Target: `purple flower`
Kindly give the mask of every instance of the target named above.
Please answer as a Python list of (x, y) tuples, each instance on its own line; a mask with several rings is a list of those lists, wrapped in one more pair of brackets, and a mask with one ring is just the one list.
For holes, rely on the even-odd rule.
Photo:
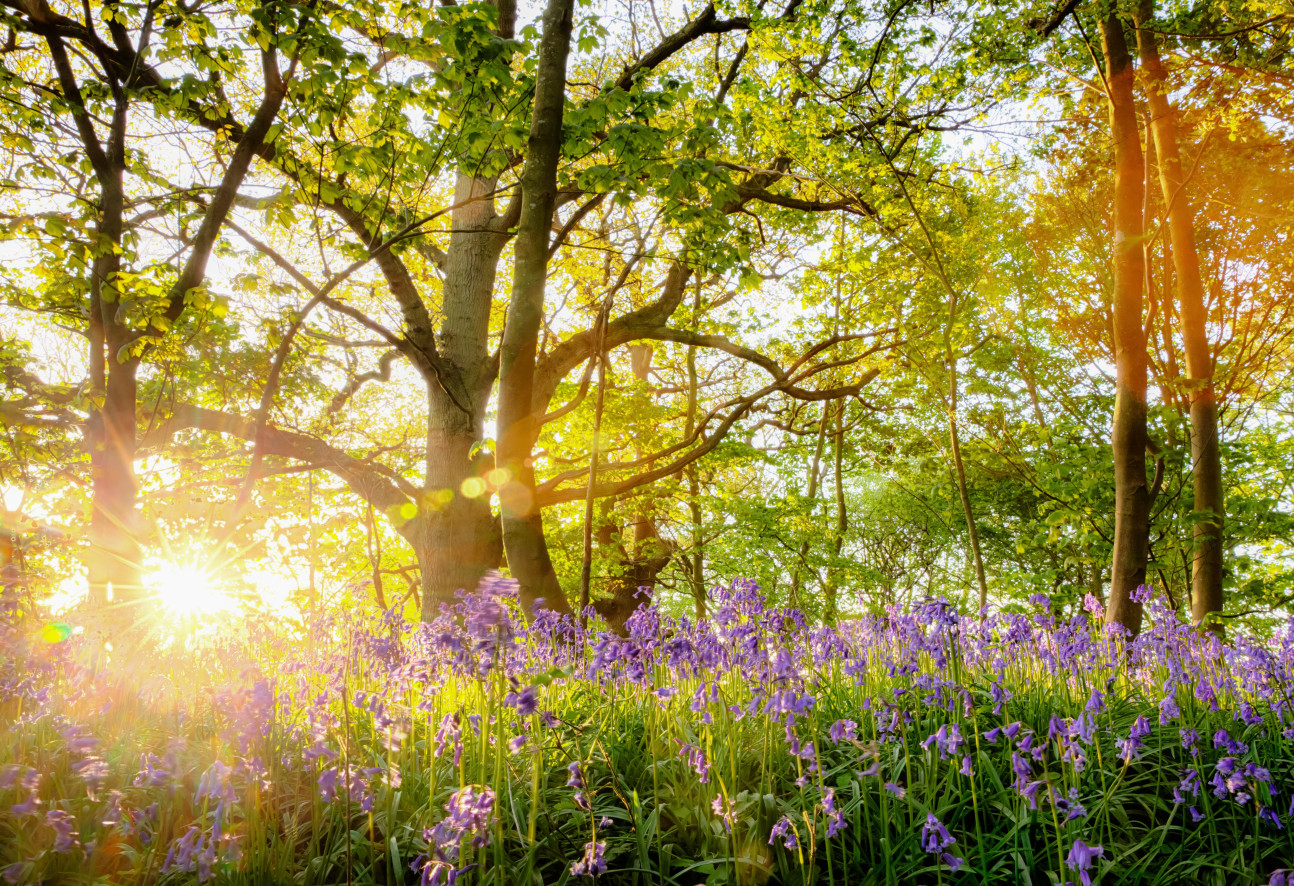
[(712, 813), (721, 820), (727, 833), (731, 834), (733, 825), (735, 821), (735, 809), (731, 801), (720, 795), (716, 795), (711, 805)]
[(857, 722), (850, 720), (837, 720), (830, 728), (828, 733), (829, 737), (833, 743), (838, 744), (843, 740), (848, 739), (852, 740), (856, 738), (857, 732)]
[(61, 853), (72, 853), (79, 845), (77, 839), (78, 833), (75, 829), (76, 820), (67, 811), (51, 809), (46, 815), (46, 822), (55, 832), (54, 851)]
[(946, 724), (939, 727), (937, 731), (926, 738), (921, 744), (928, 750), (933, 746), (937, 748), (941, 759), (946, 759), (958, 754), (964, 742), (959, 726), (955, 724)]
[(336, 789), (339, 772), (336, 767), (331, 767), (323, 772), (319, 777), (317, 781), (322, 799), (326, 802), (331, 802), (335, 800), (337, 795)]
[(1097, 859), (1103, 857), (1104, 851), (1101, 846), (1089, 846), (1080, 840), (1076, 840), (1073, 845), (1066, 859), (1066, 863), (1069, 868), (1079, 872), (1082, 886), (1091, 886), (1091, 877), (1089, 872)]
[(604, 873), (608, 870), (604, 857), (606, 846), (604, 841), (585, 843), (584, 848), (584, 854), (580, 860), (572, 864), (570, 871), (573, 877), (585, 876), (597, 877)]
[(822, 807), (827, 816), (827, 831), (826, 836), (830, 838), (835, 836), (847, 827), (844, 817), (843, 811), (835, 806), (836, 797), (834, 788), (827, 788), (822, 801)]
[(441, 875), (445, 877), (444, 884), (453, 883), (467, 868), (455, 869), (463, 840), (471, 836), (471, 847), (480, 848), (490, 845), (490, 828), (494, 822), (495, 795), (492, 790), (469, 785), (454, 793), (446, 804), (446, 816), (434, 827), (423, 830), (423, 838), (428, 842), (428, 854), (417, 857), (412, 866), (414, 871), (421, 873), (422, 883), (441, 883)]
[(1134, 723), (1127, 739), (1120, 740), (1115, 744), (1120, 750), (1120, 758), (1124, 760), (1125, 764), (1131, 762), (1133, 758), (1141, 759), (1140, 751), (1144, 744), (1144, 739), (1150, 734), (1151, 730), (1148, 722), (1144, 716), (1139, 716)]
[(1067, 798), (1056, 799), (1056, 806), (1059, 811), (1066, 813), (1064, 823), (1087, 817), (1087, 812), (1079, 799), (1079, 790), (1076, 786), (1069, 790)]
[(1198, 796), (1200, 789), (1200, 777), (1198, 771), (1191, 769), (1183, 770), (1182, 778), (1179, 783), (1173, 790), (1174, 804), (1180, 804), (1184, 802), (1187, 794), (1193, 797)]
[(569, 764), (567, 768), (569, 773), (566, 785), (582, 791), (586, 786), (581, 767), (578, 760)]
[(1162, 699), (1159, 704), (1159, 722), (1161, 726), (1166, 726), (1173, 720), (1181, 717), (1181, 711), (1174, 695), (1170, 694)]
[(90, 735), (86, 734), (84, 727), (78, 724), (72, 724), (60, 730), (61, 734), (64, 739), (69, 752), (79, 754), (88, 754), (98, 746), (98, 740)]
[(938, 853), (957, 842), (938, 819), (932, 814), (928, 814), (926, 822), (922, 825), (921, 838), (921, 844), (924, 851), (931, 853)]
[(772, 846), (779, 837), (783, 839), (784, 848), (791, 849), (796, 848), (798, 841), (795, 829), (790, 818), (784, 815), (772, 828), (768, 842)]
[(510, 692), (505, 696), (504, 703), (516, 708), (518, 714), (525, 716), (532, 715), (537, 708), (538, 702), (537, 689), (534, 685), (526, 687), (519, 692)]
[(1272, 873), (1267, 886), (1291, 886), (1294, 882), (1294, 877), (1288, 869), (1277, 869)]

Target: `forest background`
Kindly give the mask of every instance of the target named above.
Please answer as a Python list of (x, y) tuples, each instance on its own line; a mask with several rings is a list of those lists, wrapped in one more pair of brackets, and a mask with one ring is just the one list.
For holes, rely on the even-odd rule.
[(0, 54), (0, 201), (3, 310), (0, 435), (9, 595), (25, 611), (84, 600), (85, 620), (117, 635), (167, 613), (200, 621), (248, 606), (287, 618), (334, 605), (430, 615), (496, 567), (519, 579), (523, 603), (577, 611), (589, 603), (615, 629), (646, 595), (671, 612), (706, 615), (708, 588), (736, 576), (754, 578), (769, 598), (824, 620), (938, 596), (975, 608), (1047, 594), (1056, 610), (1076, 611), (1090, 594), (1125, 628), (1140, 627), (1139, 584), (1156, 585), (1191, 621), (1271, 626), (1294, 596), (1294, 374), (1290, 14), (1277, 3), (921, 3), (910, 0), (708, 4), (586, 4), (295, 2), (53, 4), (2, 0), (6, 42)]

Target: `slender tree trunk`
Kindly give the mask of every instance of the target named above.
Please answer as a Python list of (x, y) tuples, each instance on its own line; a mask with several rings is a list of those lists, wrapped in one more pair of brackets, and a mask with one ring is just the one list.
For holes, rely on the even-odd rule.
[(969, 494), (968, 484), (962, 456), (957, 420), (959, 395), (958, 374), (955, 355), (949, 355), (949, 396), (948, 425), (951, 454), (962, 509), (967, 524), (970, 553), (979, 593), (979, 607), (982, 611), (987, 605), (987, 583), (976, 522)]
[(443, 604), (452, 606), (458, 592), (474, 590), (488, 570), (498, 567), (501, 558), (499, 526), (491, 511), (488, 494), (469, 495), (473, 490), (464, 482), (483, 473), (489, 462), (473, 452), (483, 435), (483, 409), (473, 408), (472, 414), (465, 414), (456, 407), (438, 401), (446, 399), (442, 390), (431, 388), (430, 397), (425, 484), (418, 516), (422, 523), (420, 531), (426, 550), (420, 562), (423, 619), (435, 618)]
[[(815, 447), (809, 468), (806, 491), (806, 497), (815, 509), (821, 471), (821, 463), (824, 452), (830, 413), (830, 402), (824, 402), (815, 442)], [(791, 606), (802, 609), (801, 594), (802, 587), (801, 578), (801, 571), (809, 553), (810, 545), (807, 537), (800, 543), (796, 561), (793, 566), (791, 586), (788, 599)]]
[(538, 337), (543, 315), (549, 239), (556, 199), (556, 172), (560, 157), (566, 67), (572, 27), (573, 0), (549, 0), (544, 15), (527, 158), (521, 177), (523, 201), (515, 248), (513, 287), (500, 349), (498, 461), (512, 478), (500, 492), (504, 543), (510, 570), (520, 584), (522, 604), (528, 611), (539, 597), (551, 608), (570, 610), (554, 570), (543, 533), (542, 512), (534, 503), (535, 477), (530, 455), (540, 426), (533, 404), (533, 386)]
[[(688, 560), (688, 573), (698, 621), (707, 618), (707, 596), (704, 581), (704, 534), (702, 507), (699, 500), (700, 490), (699, 476), (696, 464), (692, 462), (685, 470), (688, 483), (688, 495), (692, 545)], [(699, 379), (697, 369), (695, 345), (688, 345), (686, 352), (686, 363), (688, 375), (688, 396), (685, 433), (685, 437), (690, 437), (696, 426), (699, 395)], [(699, 315), (701, 304), (701, 283), (698, 276), (693, 307), (693, 325), (695, 330), (695, 318)]]
[(586, 623), (586, 613), (591, 599), (591, 573), (592, 569), (594, 506), (601, 439), (601, 430), (605, 399), (607, 359), (605, 339), (611, 304), (609, 300), (599, 315), (598, 351), (594, 359), (598, 360), (593, 433), (590, 445), (589, 470), (583, 525), (583, 545), (579, 604), (578, 613), (582, 625)]
[(1169, 87), (1152, 25), (1153, 0), (1141, 0), (1136, 17), (1144, 90), (1151, 113), (1153, 137), (1159, 161), (1159, 179), (1167, 214), (1177, 288), (1181, 332), (1185, 349), (1191, 429), (1192, 474), (1194, 491), (1194, 554), (1190, 576), (1193, 620), (1202, 624), (1223, 608), (1223, 577), (1225, 504), (1222, 480), (1217, 404), (1213, 382), (1214, 366), (1207, 336), (1207, 315), (1194, 231), (1194, 215), (1181, 165), (1175, 111), (1168, 98)]
[(832, 564), (828, 566), (824, 592), (826, 608), (826, 619), (829, 624), (833, 624), (838, 620), (839, 612), (839, 569), (838, 564), (842, 552), (845, 535), (848, 530), (848, 515), (843, 483), (843, 447), (844, 443), (843, 418), (846, 403), (843, 399), (838, 401), (834, 419), (833, 442), (833, 463), (834, 493), (836, 508), (836, 520), (831, 550)]
[[(594, 602), (595, 608), (614, 632), (623, 633), (628, 619), (636, 609), (650, 602), (660, 572), (666, 568), (672, 557), (671, 548), (659, 537), (655, 517), (655, 503), (648, 493), (636, 497), (634, 504), (635, 510), (632, 523), (632, 543), (627, 547), (622, 544), (621, 573), (614, 585), (612, 598)], [(630, 345), (632, 371), (636, 380), (647, 383), (650, 371), (653, 348), (649, 344)], [(638, 460), (644, 456), (643, 446), (636, 442), (635, 450)]]
[(1147, 361), (1144, 330), (1142, 324), (1144, 269), (1142, 205), (1144, 182), (1141, 147), (1133, 94), (1135, 72), (1117, 11), (1101, 23), (1112, 137), (1115, 154), (1113, 263), (1114, 267), (1113, 325), (1116, 372), (1116, 398), (1112, 438), (1115, 490), (1115, 532), (1110, 595), (1106, 611), (1107, 623), (1118, 624), (1135, 635), (1140, 629), (1143, 608), (1131, 595), (1145, 582), (1148, 551), (1150, 497), (1145, 462), (1147, 439)]

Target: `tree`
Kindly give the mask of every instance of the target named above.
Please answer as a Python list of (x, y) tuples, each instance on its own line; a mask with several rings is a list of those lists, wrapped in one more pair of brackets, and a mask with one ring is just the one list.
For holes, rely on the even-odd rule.
[[(115, 6), (85, 7), (82, 21), (67, 17), (44, 6), (5, 2), (12, 33), (35, 39), (14, 52), (15, 66), (2, 69), (11, 110), (9, 142), (36, 155), (27, 175), (48, 175), (49, 166), (65, 161), (81, 166), (85, 175), (71, 202), (48, 216), (44, 231), (60, 241), (80, 280), (70, 298), (53, 309), (82, 316), (89, 345), (89, 391), (93, 405), (85, 429), (93, 487), (89, 569), (90, 601), (100, 607), (115, 593), (124, 604), (138, 602), (142, 588), (134, 467), (140, 365), (191, 308), (203, 305), (202, 283), (222, 226), (257, 152), (264, 150), (304, 50), (328, 38), (310, 8), (254, 5), (234, 11), (232, 18), (151, 3), (136, 19)], [(191, 101), (210, 101), (232, 112), (216, 71), (241, 78), (243, 68), (228, 51), (209, 57), (185, 54), (170, 23), (173, 12), (199, 31), (230, 25), (258, 47), (261, 71), (253, 113), (237, 146), (225, 156), (215, 147), (224, 169), (211, 186), (198, 186), (200, 211), (181, 226), (197, 225), (160, 269), (139, 251), (141, 230), (153, 218), (180, 213), (184, 202), (173, 193), (142, 194), (128, 179), (150, 182), (155, 175), (143, 156), (150, 130), (168, 102), (153, 66), (137, 64), (145, 56), (180, 65)], [(158, 46), (152, 46), (161, 15), (168, 24)], [(72, 152), (55, 158), (39, 149), (67, 150)], [(108, 33), (106, 41), (96, 28), (99, 15)], [(200, 86), (194, 72), (214, 74)], [(39, 148), (24, 132), (44, 136)], [(69, 296), (55, 286), (54, 303)], [(70, 120), (71, 134), (59, 126)]]

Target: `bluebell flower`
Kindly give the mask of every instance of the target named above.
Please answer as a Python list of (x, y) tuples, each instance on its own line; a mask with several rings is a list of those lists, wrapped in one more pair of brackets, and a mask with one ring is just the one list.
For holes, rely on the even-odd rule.
[(1091, 886), (1092, 882), (1090, 872), (1096, 861), (1104, 856), (1103, 846), (1089, 846), (1081, 840), (1076, 840), (1072, 846), (1065, 862), (1069, 868), (1078, 872), (1083, 886)]
[(80, 846), (77, 839), (78, 833), (75, 828), (76, 822), (71, 814), (63, 810), (50, 809), (46, 814), (46, 824), (55, 831), (55, 841), (53, 847), (55, 852), (67, 854), (72, 852)]
[(772, 828), (768, 842), (772, 846), (779, 837), (783, 839), (784, 848), (791, 849), (796, 848), (798, 842), (795, 828), (789, 817), (783, 816)]
[(606, 846), (604, 841), (585, 843), (584, 848), (584, 854), (580, 860), (572, 864), (570, 871), (572, 876), (584, 876), (597, 877), (604, 873), (608, 870), (604, 857)]
[(832, 838), (847, 827), (842, 810), (836, 807), (836, 796), (834, 788), (827, 788), (822, 801), (822, 807), (827, 816), (827, 838)]

